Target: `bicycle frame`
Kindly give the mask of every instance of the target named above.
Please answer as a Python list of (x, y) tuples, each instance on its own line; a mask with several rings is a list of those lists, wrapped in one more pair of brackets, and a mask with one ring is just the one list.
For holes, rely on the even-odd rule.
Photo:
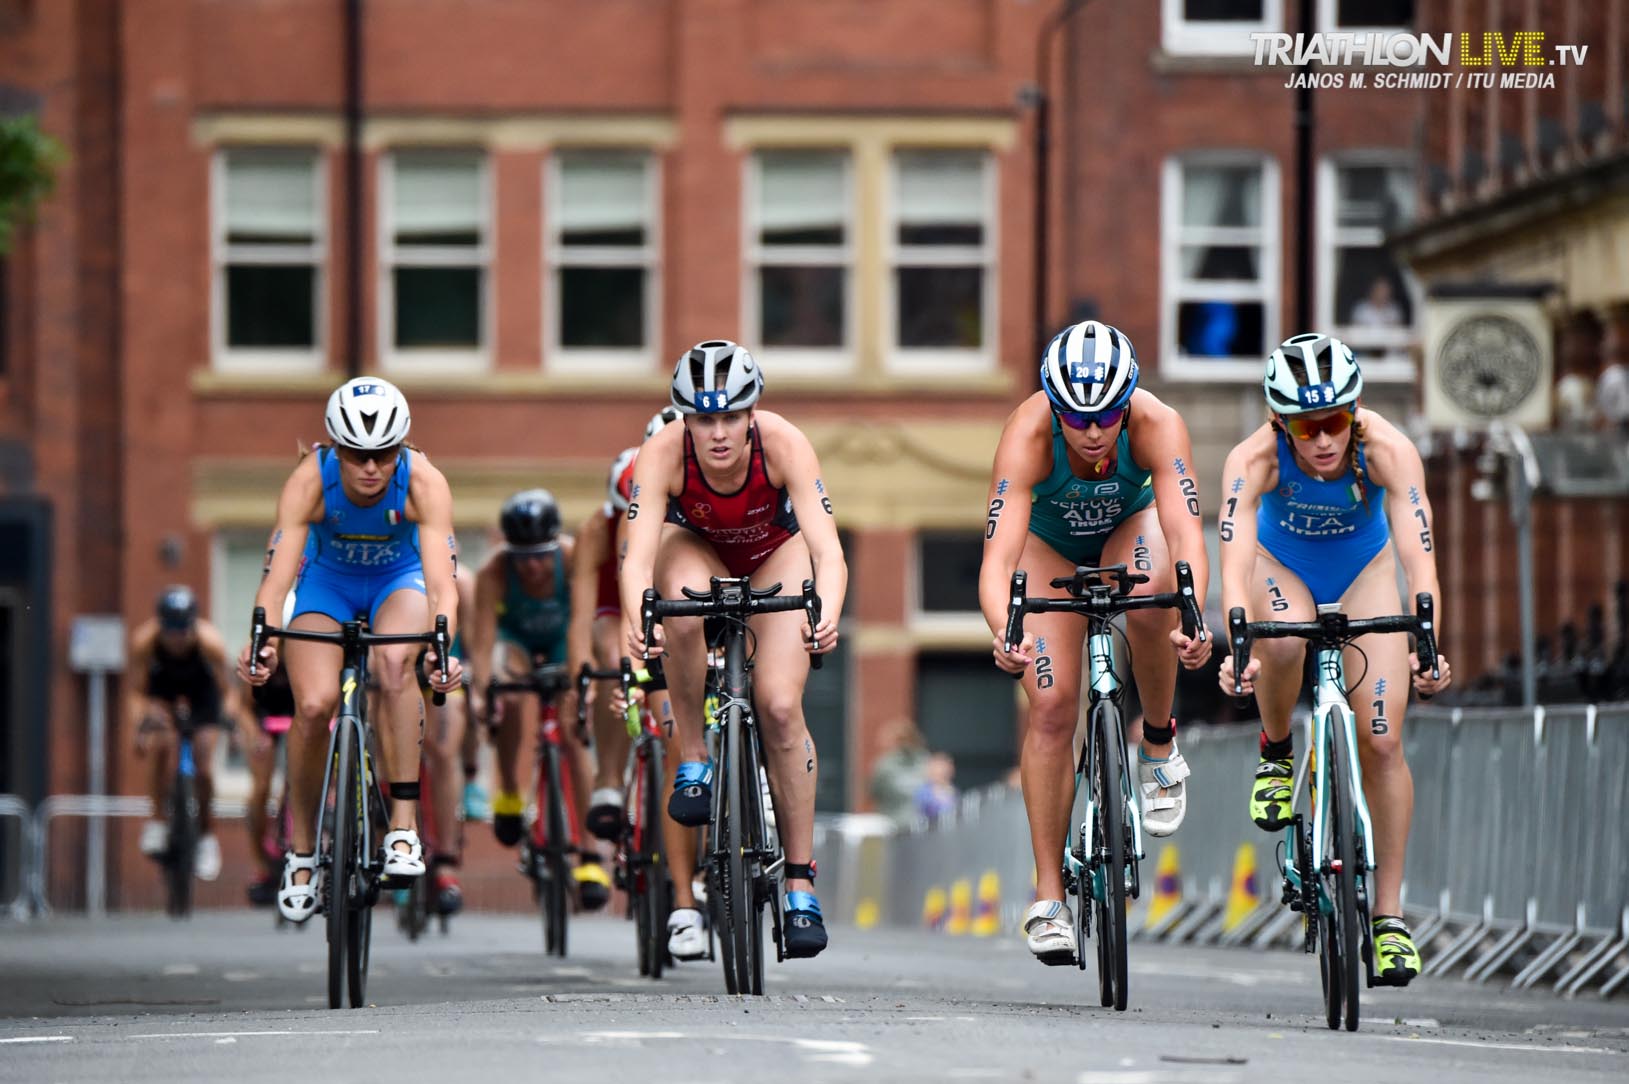
[[(1096, 726), (1090, 724), (1095, 706), (1110, 700), (1118, 707), (1123, 686), (1116, 671), (1112, 629), (1107, 619), (1095, 617), (1090, 618), (1092, 630), (1088, 638), (1088, 725), (1086, 737), (1077, 759), (1073, 805), (1079, 801), (1083, 785), (1087, 795), (1084, 821), (1081, 826), (1082, 838), (1090, 841), (1098, 824), (1100, 805), (1090, 778), (1096, 743), (1106, 738), (1117, 739), (1125, 747), (1124, 718), (1119, 716), (1119, 735), (1100, 735)], [(1140, 892), (1140, 879), (1136, 863), (1145, 857), (1139, 798), (1131, 785), (1129, 773), (1122, 773), (1122, 797), (1132, 831), (1130, 897), (1136, 899)], [(1064, 869), (1070, 877), (1080, 878), (1086, 877), (1088, 862), (1079, 861), (1067, 837), (1064, 849)], [(1101, 898), (1103, 886), (1092, 878), (1092, 894)]]

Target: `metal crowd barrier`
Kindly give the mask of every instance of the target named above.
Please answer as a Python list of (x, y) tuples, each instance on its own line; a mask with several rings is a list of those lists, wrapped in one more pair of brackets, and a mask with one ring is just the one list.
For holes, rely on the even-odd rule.
[(0, 818), (16, 819), (17, 823), (15, 848), (8, 847), (5, 852), (11, 859), (6, 870), (0, 870), (0, 888), (8, 884), (15, 886), (10, 899), (0, 902), (0, 911), (9, 912), (15, 919), (27, 918), (30, 912), (31, 886), (29, 878), (32, 867), (32, 835), (30, 829), (31, 812), (27, 804), (18, 796), (0, 793)]
[[(1605, 998), (1629, 984), (1629, 841), (1624, 814), (1629, 792), (1629, 704), (1528, 709), (1452, 709), (1415, 705), (1406, 719), (1404, 747), (1414, 781), (1415, 807), (1403, 885), (1403, 904), (1429, 973), (1482, 983), (1499, 976), (1515, 987), (1540, 987), (1568, 997), (1592, 988)], [(874, 818), (839, 829), (828, 821), (816, 842), (825, 896), (827, 869), (836, 872), (835, 913), (848, 922), (928, 926), (956, 936), (1010, 933), (1035, 895), (1027, 823), (1018, 791), (994, 788), (965, 796), (956, 814), (940, 823), (893, 830)], [(1247, 819), (1247, 792), (1257, 755), (1257, 728), (1253, 725), (1187, 729), (1180, 742), (1193, 771), (1186, 822), (1174, 838), (1146, 840), (1140, 895), (1130, 919), (1141, 938), (1225, 945), (1296, 946), (1302, 938), (1300, 917), (1280, 904), (1279, 851), (1283, 833), (1261, 833)], [(1297, 751), (1303, 754), (1304, 730), (1297, 721)]]
[[(52, 910), (49, 896), (50, 830), (53, 822), (64, 817), (97, 818), (149, 818), (154, 814), (151, 798), (133, 796), (51, 795), (44, 799), (34, 811), (30, 825), (32, 867), (29, 879), (29, 889), (35, 913), (46, 917)], [(244, 801), (217, 799), (210, 804), (215, 819), (243, 818), (248, 808)]]

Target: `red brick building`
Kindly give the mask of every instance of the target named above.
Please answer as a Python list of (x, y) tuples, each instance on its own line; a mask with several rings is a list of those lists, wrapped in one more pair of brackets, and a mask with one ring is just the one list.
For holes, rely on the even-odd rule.
[[(276, 493), (301, 441), (319, 437), (324, 396), (353, 369), (396, 379), (415, 407), (414, 438), (450, 476), (464, 545), (477, 557), (500, 500), (516, 487), (547, 484), (578, 520), (599, 502), (607, 463), (664, 400), (670, 360), (697, 339), (733, 336), (759, 354), (769, 380), (765, 407), (787, 412), (815, 441), (845, 534), (852, 577), (843, 654), (811, 688), (810, 717), (823, 753), (822, 808), (862, 806), (875, 732), (890, 718), (914, 715), (973, 783), (996, 777), (1015, 757), (1013, 691), (987, 669), (988, 635), (971, 602), (990, 456), (1006, 413), (1034, 384), (1033, 113), (1023, 104), (1050, 4), (1020, 0), (422, 0), (366, 4), (303, 0), (38, 3), (0, 1), (0, 84), (37, 95), (43, 123), (73, 154), (55, 196), (9, 262), (0, 417), (1, 519), (44, 530), (21, 594), (41, 659), (11, 651), (12, 675), (50, 673), (50, 705), (10, 701), (1, 790), (73, 792), (84, 788), (83, 690), (61, 661), (73, 614), (114, 611), (135, 622), (168, 580), (197, 583), (234, 641), (244, 619)], [(1290, 30), (1284, 1), (1166, 0), (1081, 6), (1053, 37), (1054, 142), (1047, 324), (1096, 313), (1137, 342), (1149, 385), (1181, 407), (1193, 431), (1208, 508), (1224, 451), (1260, 419), (1259, 357), (1296, 327), (1294, 100), (1286, 69), (1254, 65), (1248, 32)], [(1371, 402), (1402, 417), (1414, 403), (1416, 283), (1382, 250), (1383, 236), (1413, 216), (1426, 97), (1414, 91), (1318, 94), (1311, 301), (1316, 324), (1343, 328), (1370, 356)], [(1409, 25), (1435, 4), (1316, 2), (1319, 26)], [(1356, 320), (1359, 303), (1384, 278), (1395, 306), (1389, 326)], [(114, 788), (138, 789), (117, 733)]]

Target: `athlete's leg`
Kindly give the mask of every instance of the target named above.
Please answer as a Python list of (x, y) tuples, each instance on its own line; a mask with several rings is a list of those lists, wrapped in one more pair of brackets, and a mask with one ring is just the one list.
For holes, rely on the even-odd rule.
[(444, 705), (436, 706), (430, 693), (423, 694), (427, 722), (424, 744), (424, 752), (429, 771), (438, 862), (456, 864), (462, 849), (458, 814), (464, 785), (463, 765), (461, 753), (464, 739), (466, 707), (466, 694), (460, 690), (449, 694)]
[[(1354, 713), (1364, 788), (1375, 833), (1376, 888), (1371, 909), (1375, 915), (1401, 915), (1400, 892), (1413, 804), (1413, 782), (1404, 754), (1401, 730), (1410, 686), (1407, 636), (1393, 634), (1361, 636), (1346, 652), (1344, 662), (1348, 680), (1363, 677), (1348, 695)], [(1404, 611), (1397, 587), (1396, 563), (1389, 544), (1369, 563), (1341, 598), (1343, 609), (1351, 618), (1391, 616)]]
[(143, 831), (142, 851), (150, 855), (162, 855), (167, 837), (169, 789), (173, 774), (173, 758), (176, 745), (176, 737), (168, 706), (160, 701), (148, 700), (138, 727), (135, 746), (137, 756), (147, 761), (149, 794), (152, 804), (152, 818)]
[[(702, 618), (668, 618), (661, 623), (666, 653), (664, 664), (674, 716), (678, 760), (682, 763), (707, 762), (702, 704), (704, 696), (707, 648)], [(664, 599), (680, 599), (682, 587), (703, 588), (711, 577), (729, 575), (722, 562), (707, 543), (683, 528), (670, 524), (663, 526), (655, 571), (656, 585)]]
[[(630, 741), (622, 718), (613, 708), (611, 690), (602, 684), (596, 691), (590, 712), (597, 758), (593, 799), (590, 803), (588, 825), (594, 834), (614, 841), (620, 835), (625, 814), (621, 809), (622, 774), (626, 763)], [(623, 653), (621, 617), (619, 613), (596, 615), (592, 625), (593, 665), (596, 669), (613, 670), (619, 667)]]
[[(303, 855), (314, 853), (317, 804), (320, 798), (332, 720), (339, 696), (339, 673), (344, 655), (337, 645), (288, 640), (281, 643), (281, 663), (287, 670), (296, 710), (286, 743), (286, 763), (291, 811), (290, 844), (293, 852)], [(289, 627), (298, 630), (338, 632), (340, 622), (324, 614), (309, 612), (296, 616)], [(310, 877), (306, 871), (295, 873), (293, 882), (303, 885)]]
[(242, 730), (245, 760), (250, 774), (250, 784), (247, 802), (246, 825), (251, 855), (264, 866), (267, 862), (266, 840), (268, 833), (268, 819), (267, 808), (276, 759), (275, 743), (262, 727), (257, 714), (253, 723)]
[(219, 726), (211, 724), (195, 727), (193, 734), (196, 797), (198, 802), (200, 835), (211, 835), (214, 824), (212, 806), (214, 791), (213, 761), (219, 730)]
[[(525, 799), (522, 793), (521, 763), (531, 763), (530, 759), (522, 760), (522, 753), (531, 751), (536, 729), (528, 724), (537, 709), (535, 695), (506, 692), (489, 707), (494, 712), (495, 723), (491, 738), (496, 757), (498, 792), (492, 802), (494, 835), (502, 845), (512, 846), (518, 842), (522, 833)], [(493, 647), (492, 673), (505, 682), (525, 680), (532, 672), (532, 654), (515, 641), (500, 638)]]
[[(1081, 707), (1081, 656), (1087, 625), (1085, 618), (1069, 613), (1026, 614), (1024, 632), (1034, 638), (1035, 663), (1024, 671), (1021, 681), (1030, 706), (1020, 754), (1020, 774), (1035, 863), (1037, 900), (1063, 900), (1062, 859), (1074, 793), (1075, 741)], [(1072, 574), (1075, 565), (1034, 534), (1027, 536), (1018, 567), (1028, 573), (1029, 583), (1051, 595), (1058, 594), (1048, 586), (1052, 579)]]
[[(1269, 741), (1278, 742), (1290, 739), (1291, 716), (1302, 689), (1306, 642), (1292, 637), (1252, 641), (1251, 658), (1260, 660), (1260, 671), (1254, 680), (1255, 694), (1263, 729)], [(1313, 597), (1303, 581), (1259, 545), (1251, 582), (1251, 620), (1296, 622), (1313, 620), (1317, 614)]]
[[(373, 649), (372, 672), (378, 677), (381, 712), (373, 721), (391, 790), (398, 784), (418, 786), (424, 707), (415, 666), (421, 645), (411, 644), (379, 645)], [(372, 630), (383, 635), (422, 633), (432, 625), (426, 594), (410, 587), (394, 591), (373, 610)], [(391, 830), (416, 831), (418, 801), (391, 795), (389, 820)], [(404, 853), (410, 851), (409, 845), (399, 841), (394, 846)]]

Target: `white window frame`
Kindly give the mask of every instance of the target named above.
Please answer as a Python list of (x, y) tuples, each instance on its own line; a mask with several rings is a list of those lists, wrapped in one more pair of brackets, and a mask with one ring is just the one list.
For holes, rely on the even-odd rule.
[[(328, 334), (327, 287), (329, 251), (326, 174), (326, 157), (319, 147), (233, 145), (216, 148), (211, 161), (210, 211), (211, 259), (210, 337), (213, 369), (224, 372), (289, 373), (316, 372), (324, 367)], [(228, 244), (226, 215), (227, 159), (233, 152), (264, 150), (310, 152), (316, 212), (311, 243), (304, 245), (269, 245), (235, 246)], [(228, 347), (227, 272), (231, 265), (309, 263), (313, 268), (313, 345), (308, 348), (232, 348)]]
[[(649, 371), (657, 361), (660, 335), (662, 181), (661, 166), (656, 153), (647, 147), (609, 148), (555, 147), (544, 166), (545, 233), (542, 247), (547, 261), (543, 302), (543, 354), (549, 371), (579, 373), (640, 373)], [(626, 246), (588, 247), (563, 245), (560, 239), (563, 214), (562, 155), (580, 150), (592, 152), (607, 150), (641, 156), (644, 165), (646, 192), (645, 244), (637, 248)], [(646, 343), (638, 349), (567, 347), (561, 344), (560, 300), (562, 271), (574, 267), (619, 268), (636, 267), (645, 270), (644, 326)]]
[[(859, 224), (856, 209), (856, 151), (852, 145), (793, 147), (762, 144), (753, 146), (745, 156), (742, 210), (744, 234), (742, 282), (743, 336), (752, 341), (777, 373), (800, 375), (846, 374), (855, 371), (860, 347), (858, 341), (856, 234)], [(845, 218), (842, 245), (835, 250), (827, 246), (763, 246), (758, 211), (762, 186), (760, 155), (792, 150), (834, 153), (842, 158)], [(844, 268), (844, 294), (843, 345), (834, 348), (774, 347), (760, 343), (762, 328), (762, 301), (758, 274), (761, 266), (829, 266), (836, 262)]]
[[(376, 345), (382, 369), (399, 373), (479, 372), (490, 368), (495, 349), (494, 342), (496, 292), (493, 271), (493, 173), (490, 152), (479, 147), (402, 146), (392, 147), (379, 156), (377, 182), (379, 213)], [(456, 151), (474, 154), (478, 164), (480, 240), (473, 248), (399, 245), (394, 244), (395, 171), (398, 155), (437, 151)], [(393, 272), (396, 267), (475, 267), (480, 271), (479, 345), (473, 349), (401, 348), (394, 344), (395, 306)]]
[(1279, 32), (1283, 27), (1283, 0), (1262, 0), (1262, 18), (1257, 21), (1231, 21), (1189, 20), (1184, 17), (1184, 0), (1162, 0), (1162, 46), (1165, 52), (1175, 55), (1218, 56), (1253, 56), (1254, 46), (1249, 34)]
[(1390, 167), (1412, 169), (1418, 165), (1415, 158), (1403, 150), (1342, 151), (1320, 157), (1317, 174), (1315, 239), (1316, 326), (1354, 345), (1354, 349), (1385, 349), (1384, 355), (1363, 361), (1363, 373), (1366, 380), (1393, 381), (1414, 380), (1417, 374), (1410, 352), (1419, 341), (1419, 326), (1424, 299), (1417, 279), (1405, 263), (1398, 263), (1415, 323), (1389, 332), (1379, 329), (1362, 329), (1354, 343), (1353, 329), (1335, 323), (1334, 294), (1336, 279), (1335, 251), (1342, 247), (1384, 247), (1385, 235), (1379, 228), (1338, 227), (1338, 170), (1347, 167)]
[[(998, 195), (994, 156), (988, 148), (895, 145), (888, 154), (886, 229), (886, 323), (887, 340), (886, 367), (892, 372), (906, 374), (937, 373), (985, 373), (996, 368), (997, 312)], [(900, 244), (899, 153), (940, 150), (981, 154), (983, 175), (982, 242), (979, 246), (909, 246)], [(961, 267), (976, 264), (982, 268), (982, 341), (977, 348), (904, 347), (899, 344), (897, 271), (902, 267), (951, 266)]]
[[(1230, 360), (1189, 357), (1182, 352), (1178, 334), (1178, 308), (1183, 301), (1200, 294), (1210, 300), (1260, 302), (1263, 308), (1263, 346), (1269, 352), (1280, 340), (1281, 247), (1280, 180), (1277, 159), (1261, 152), (1241, 150), (1193, 152), (1167, 158), (1163, 165), (1161, 181), (1161, 291), (1160, 306), (1161, 376), (1173, 380), (1215, 380), (1260, 381), (1266, 355)], [(1262, 173), (1260, 238), (1253, 237), (1257, 229), (1246, 227), (1200, 228), (1183, 226), (1181, 201), (1185, 166), (1260, 166)], [(1184, 244), (1246, 244), (1261, 246), (1260, 275), (1257, 287), (1242, 283), (1186, 281), (1181, 277), (1181, 251)]]
[[(1378, 35), (1384, 38), (1396, 34), (1413, 32), (1413, 27), (1407, 24), (1395, 25), (1340, 26), (1337, 21), (1339, 0), (1317, 0), (1317, 8), (1315, 13), (1316, 25), (1324, 31), (1361, 34)], [(1416, 0), (1416, 14), (1418, 18), (1419, 0)]]

